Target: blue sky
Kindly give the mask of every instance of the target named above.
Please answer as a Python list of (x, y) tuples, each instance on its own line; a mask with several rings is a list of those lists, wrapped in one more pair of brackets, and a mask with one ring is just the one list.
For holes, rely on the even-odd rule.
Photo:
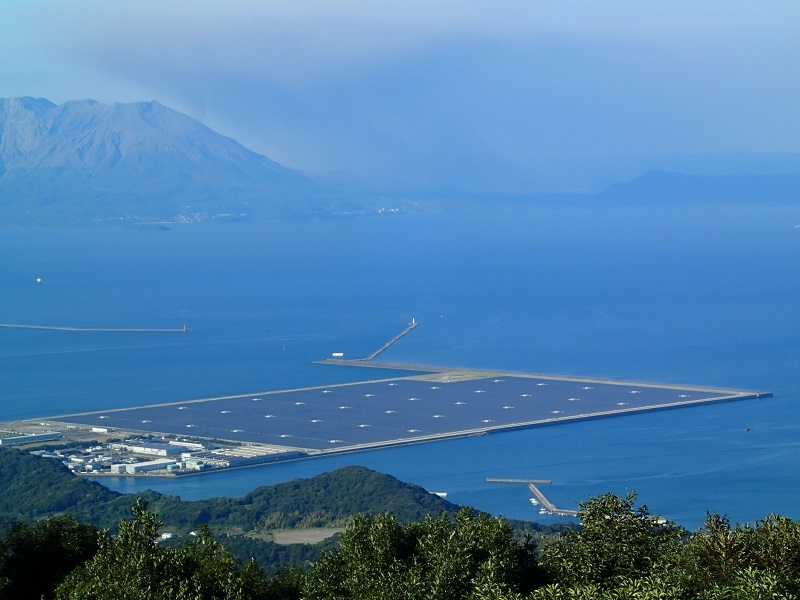
[(286, 165), (315, 172), (340, 171), (396, 184), (517, 190), (547, 186), (546, 171), (554, 165), (620, 164), (621, 157), (729, 152), (800, 152), (800, 3), (788, 0), (767, 2), (610, 0), (496, 1), (265, 1), (151, 0), (79, 1), (6, 0), (0, 10), (0, 97), (43, 96), (55, 102), (86, 98), (107, 102), (154, 99), (189, 114), (213, 128)]

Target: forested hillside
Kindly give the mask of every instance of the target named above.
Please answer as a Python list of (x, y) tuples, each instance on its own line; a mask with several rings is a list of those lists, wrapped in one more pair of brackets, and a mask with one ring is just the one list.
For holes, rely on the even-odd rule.
[[(260, 487), (241, 498), (219, 497), (206, 500), (184, 501), (177, 497), (150, 491), (140, 495), (160, 516), (165, 525), (177, 531), (187, 532), (201, 524), (223, 529), (232, 528), (247, 531), (268, 528), (319, 527), (343, 525), (355, 514), (373, 515), (388, 512), (405, 521), (422, 519), (426, 514), (455, 514), (459, 507), (415, 485), (404, 483), (393, 477), (356, 466), (349, 466), (308, 479), (299, 479), (277, 485)], [(0, 448), (0, 488), (4, 489), (0, 502), (0, 517), (30, 519), (59, 514), (68, 514), (99, 527), (114, 528), (120, 519), (127, 517), (136, 497), (113, 492), (96, 482), (75, 476), (57, 460), (35, 456), (19, 450)]]
[(117, 536), (101, 533), (68, 517), (56, 517), (32, 525), (18, 524), (0, 539), (0, 598), (19, 600), (42, 598), (116, 600), (121, 598), (148, 600), (252, 599), (267, 600), (373, 600), (426, 598), (446, 600), (645, 599), (690, 600), (797, 598), (800, 588), (800, 523), (775, 515), (753, 525), (733, 526), (722, 516), (709, 515), (703, 528), (692, 534), (673, 523), (651, 516), (645, 506), (635, 507), (633, 494), (623, 498), (607, 494), (580, 503), (580, 527), (538, 544), (514, 538), (511, 527), (501, 519), (462, 508), (455, 516), (441, 515), (404, 523), (392, 515), (358, 516), (344, 529), (340, 542), (303, 569), (290, 568), (269, 576), (253, 561), (238, 561), (226, 546), (215, 539), (206, 526), (180, 544), (164, 547), (159, 538), (162, 524), (145, 503), (137, 502), (132, 509), (132, 517), (120, 523)]
[(76, 477), (57, 460), (45, 459), (14, 449), (0, 448), (0, 516), (15, 518), (28, 519), (64, 512), (79, 514), (88, 513), (99, 504), (107, 504), (118, 498), (118, 494), (97, 483)]
[[(16, 449), (0, 448), (0, 519), (9, 524), (32, 521), (46, 517), (68, 515), (83, 523), (115, 532), (119, 522), (129, 518), (131, 508), (139, 499), (157, 513), (165, 531), (176, 537), (165, 544), (179, 544), (200, 527), (205, 526), (240, 558), (253, 558), (271, 574), (282, 566), (293, 565), (304, 566), (316, 560), (335, 540), (313, 544), (278, 544), (271, 539), (271, 531), (295, 528), (331, 528), (331, 537), (356, 515), (392, 514), (402, 522), (422, 520), (428, 514), (454, 516), (459, 507), (415, 485), (404, 483), (393, 477), (356, 466), (346, 467), (308, 479), (300, 479), (272, 486), (260, 487), (241, 498), (223, 497), (194, 501), (183, 501), (179, 497), (148, 491), (134, 496), (113, 492), (96, 482), (77, 477), (57, 460), (35, 456)], [(515, 522), (515, 531), (543, 535), (558, 530), (523, 522)]]

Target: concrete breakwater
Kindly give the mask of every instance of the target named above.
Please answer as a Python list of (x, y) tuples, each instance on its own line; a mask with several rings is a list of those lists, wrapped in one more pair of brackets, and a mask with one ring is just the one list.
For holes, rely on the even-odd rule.
[(527, 484), (530, 491), (535, 497), (537, 503), (541, 504), (542, 508), (546, 513), (564, 516), (577, 516), (578, 511), (570, 509), (566, 509), (558, 507), (546, 498), (537, 485), (552, 484), (552, 480), (536, 480), (505, 478), (487, 478), (486, 481), (496, 483), (523, 483)]
[(376, 350), (362, 360), (367, 361), (371, 361), (408, 333), (418, 325), (413, 317), (411, 323), (402, 331), (396, 335)]
[(163, 333), (180, 332), (182, 333), (189, 332), (185, 324), (182, 328), (87, 328), (43, 325), (15, 324), (0, 323), (0, 328), (6, 328), (53, 331), (76, 332), (120, 332), (151, 333)]

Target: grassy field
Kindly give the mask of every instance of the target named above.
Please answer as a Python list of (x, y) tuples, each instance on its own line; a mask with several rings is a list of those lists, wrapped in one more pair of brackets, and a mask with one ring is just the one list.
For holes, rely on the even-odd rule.
[(342, 531), (342, 528), (309, 528), (305, 529), (293, 529), (273, 530), (269, 532), (270, 537), (273, 542), (284, 545), (297, 543), (304, 544), (316, 544)]

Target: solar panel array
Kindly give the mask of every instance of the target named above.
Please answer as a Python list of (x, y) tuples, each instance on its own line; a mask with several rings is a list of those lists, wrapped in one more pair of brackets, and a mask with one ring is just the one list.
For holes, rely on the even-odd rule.
[(618, 382), (517, 375), (497, 375), (448, 378), (447, 372), (432, 376), (401, 378), (249, 395), (115, 410), (60, 417), (55, 420), (126, 431), (176, 435), (263, 444), (296, 449), (322, 451), (381, 444), (410, 442), (432, 437), (464, 434), (669, 406), (747, 396), (741, 392)]

